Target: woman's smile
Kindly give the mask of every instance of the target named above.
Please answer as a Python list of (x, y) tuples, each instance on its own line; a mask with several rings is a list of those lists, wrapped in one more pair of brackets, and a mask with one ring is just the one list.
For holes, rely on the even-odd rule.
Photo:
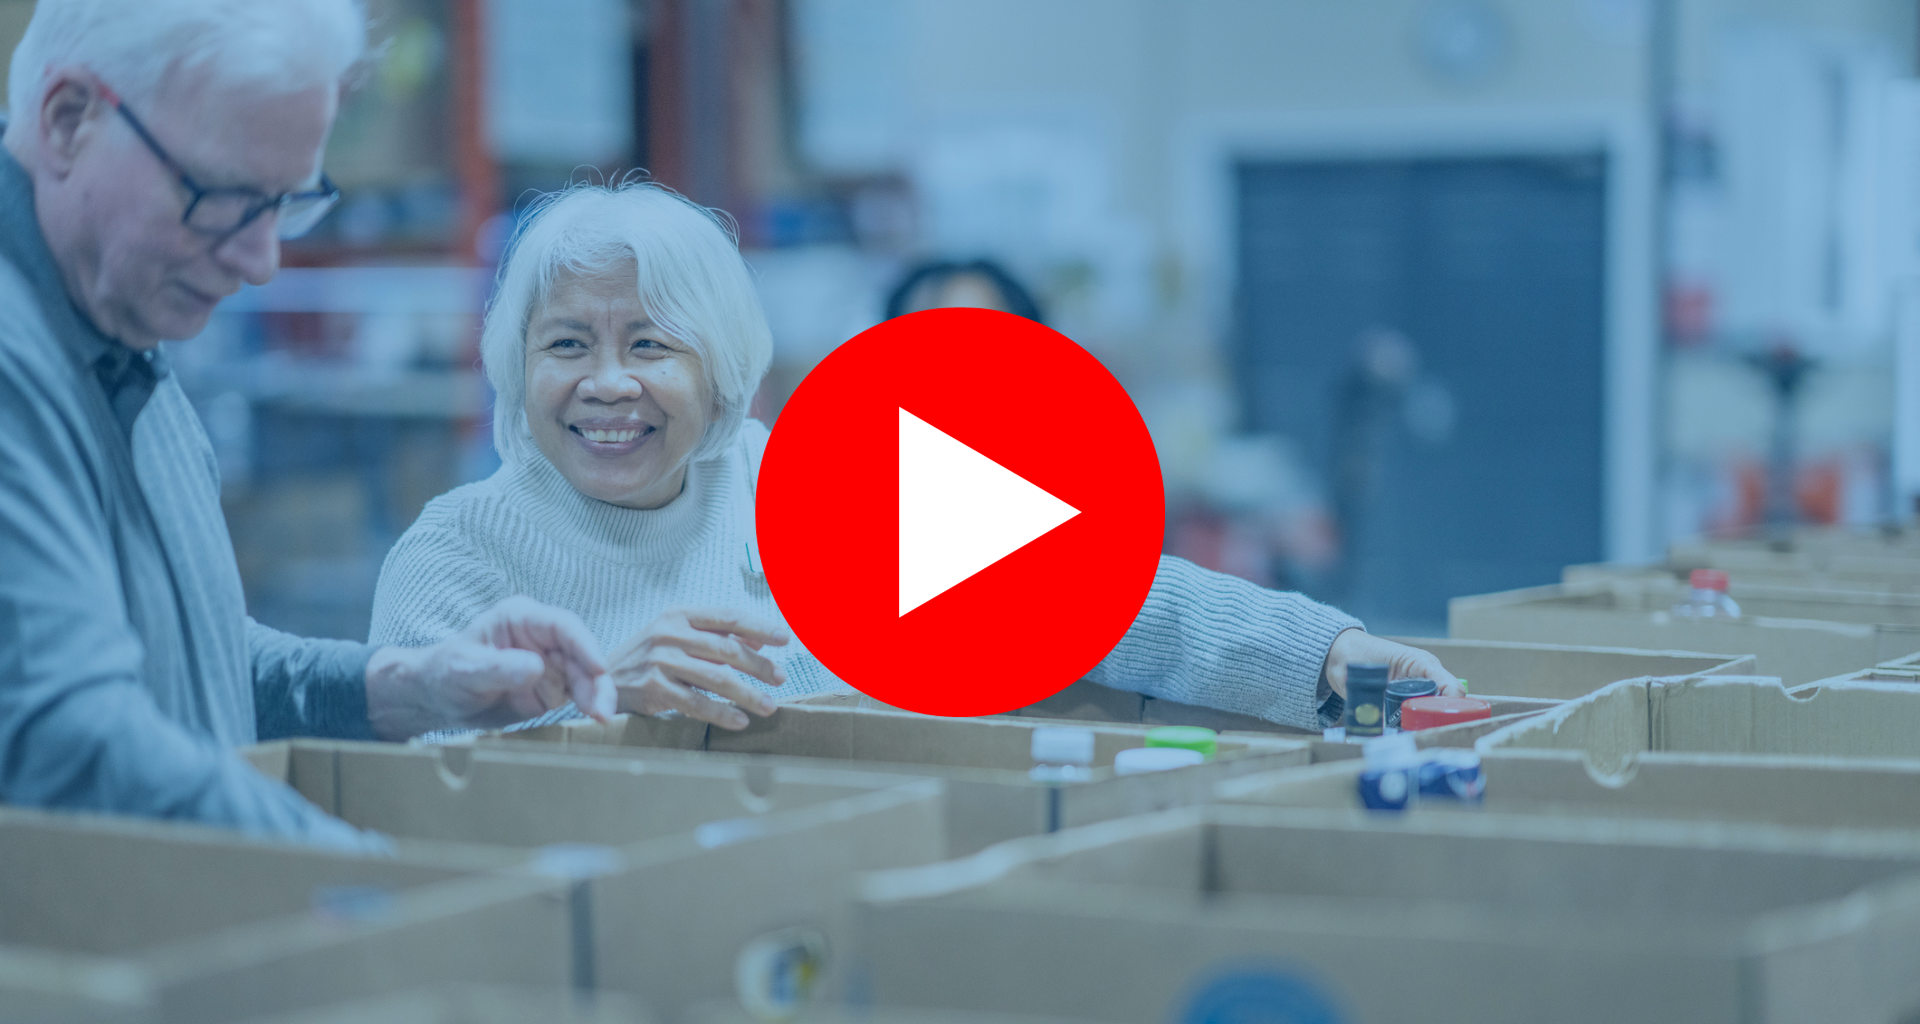
[(604, 457), (620, 457), (630, 454), (640, 448), (659, 432), (652, 424), (634, 421), (612, 423), (587, 420), (569, 424), (568, 429), (576, 437), (581, 448), (591, 454)]

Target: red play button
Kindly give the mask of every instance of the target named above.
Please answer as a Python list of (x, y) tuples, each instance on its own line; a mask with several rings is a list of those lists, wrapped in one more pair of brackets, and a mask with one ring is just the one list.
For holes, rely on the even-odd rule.
[(1134, 620), (1154, 577), (1164, 529), (1164, 499), (1155, 448), (1129, 397), (1102, 365), (1078, 345), (1046, 327), (1009, 314), (979, 309), (938, 309), (908, 315), (872, 328), (838, 348), (804, 380), (781, 412), (762, 461), (756, 508), (761, 559), (776, 601), (802, 642), (837, 676), (874, 698), (915, 711), (946, 715), (989, 715), (1034, 703), (1079, 679), (1110, 651)]

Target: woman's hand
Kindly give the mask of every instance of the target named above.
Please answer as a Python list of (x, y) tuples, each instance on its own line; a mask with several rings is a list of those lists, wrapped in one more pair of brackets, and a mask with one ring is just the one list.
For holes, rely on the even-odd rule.
[[(749, 722), (741, 707), (763, 717), (774, 713), (775, 702), (729, 672), (729, 667), (775, 687), (784, 684), (786, 674), (759, 651), (764, 645), (785, 645), (790, 639), (781, 627), (742, 613), (709, 609), (668, 611), (637, 633), (608, 660), (620, 710), (653, 716), (671, 710), (732, 730), (744, 729)], [(734, 707), (711, 698), (707, 693), (733, 702)]]
[(614, 711), (615, 693), (588, 629), (576, 614), (519, 596), (502, 600), (457, 634), (435, 644), (418, 648), (381, 647), (371, 656), (365, 673), (369, 720), (376, 737), (398, 741), (433, 729), (498, 727), (531, 718), (572, 700), (582, 712), (602, 721)]
[(1329, 650), (1323, 671), (1332, 690), (1345, 698), (1348, 666), (1354, 664), (1388, 664), (1390, 679), (1423, 678), (1435, 681), (1440, 696), (1465, 696), (1465, 691), (1458, 679), (1445, 669), (1437, 657), (1429, 652), (1373, 636), (1358, 628), (1349, 628), (1338, 635)]

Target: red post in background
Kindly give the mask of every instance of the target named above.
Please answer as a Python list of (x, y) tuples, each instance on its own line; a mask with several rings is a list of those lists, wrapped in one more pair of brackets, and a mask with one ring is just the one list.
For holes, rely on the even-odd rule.
[(484, 225), (499, 211), (499, 173), (487, 143), (485, 127), (485, 67), (484, 28), (480, 0), (449, 0), (452, 67), (453, 167), (460, 199), (460, 219), (456, 234), (454, 258), (457, 262), (471, 265), (480, 261), (476, 241)]
[(676, 189), (685, 190), (687, 179), (686, 57), (684, 43), (685, 0), (648, 0), (648, 38), (649, 58), (648, 77), (647, 146), (649, 169), (653, 179)]

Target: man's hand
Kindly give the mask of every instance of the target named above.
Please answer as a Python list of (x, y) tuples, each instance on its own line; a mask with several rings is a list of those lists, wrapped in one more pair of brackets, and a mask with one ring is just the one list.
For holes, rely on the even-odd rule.
[(374, 653), (366, 671), (369, 716), (375, 736), (396, 741), (437, 729), (498, 727), (535, 717), (571, 699), (582, 712), (602, 722), (614, 712), (615, 692), (586, 625), (573, 613), (518, 596), (501, 601), (460, 633), (430, 646), (419, 648), (382, 647)]
[(1438, 658), (1429, 652), (1372, 636), (1361, 629), (1351, 628), (1340, 633), (1331, 646), (1324, 665), (1324, 674), (1331, 688), (1344, 699), (1346, 692), (1347, 666), (1354, 664), (1388, 664), (1390, 679), (1425, 678), (1435, 682), (1441, 696), (1465, 696), (1465, 691), (1456, 677), (1444, 668)]
[[(682, 610), (665, 613), (631, 638), (611, 659), (611, 675), (618, 690), (620, 710), (652, 715), (671, 710), (729, 729), (744, 729), (750, 721), (741, 708), (762, 716), (772, 715), (775, 703), (729, 671), (729, 667), (775, 687), (784, 684), (786, 674), (759, 651), (764, 645), (786, 645), (790, 637), (778, 626), (741, 613), (722, 610)], [(713, 699), (705, 694), (723, 697), (737, 708)]]

